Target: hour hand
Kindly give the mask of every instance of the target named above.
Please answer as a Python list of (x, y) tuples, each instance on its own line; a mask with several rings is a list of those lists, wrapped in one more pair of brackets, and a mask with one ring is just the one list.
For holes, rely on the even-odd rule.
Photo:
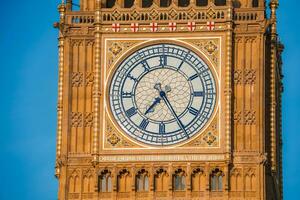
[(156, 98), (155, 99), (152, 105), (146, 110), (145, 115), (151, 112), (153, 112), (153, 108), (158, 104), (159, 104), (161, 100), (162, 99), (158, 97)]

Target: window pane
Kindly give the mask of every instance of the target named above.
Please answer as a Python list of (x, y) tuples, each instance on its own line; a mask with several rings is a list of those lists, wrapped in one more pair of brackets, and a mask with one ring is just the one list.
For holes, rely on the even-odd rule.
[(216, 176), (213, 175), (211, 178), (211, 190), (216, 190)]
[(186, 186), (185, 181), (185, 176), (182, 176), (181, 179), (181, 190), (185, 190), (185, 184)]
[(175, 184), (175, 190), (180, 190), (180, 188), (181, 182), (180, 184), (181, 180), (180, 177), (177, 175), (175, 175), (175, 182), (174, 180)]
[(219, 176), (218, 181), (218, 190), (221, 191), (222, 189), (222, 176)]
[(149, 181), (148, 176), (145, 176), (144, 190), (147, 191), (149, 190)]
[(102, 192), (106, 192), (106, 181), (105, 177), (101, 177), (101, 190)]
[(136, 179), (136, 190), (138, 191), (142, 191), (143, 189), (143, 177), (139, 176), (137, 176)]
[(112, 181), (110, 175), (107, 179), (107, 192), (111, 192), (112, 190)]

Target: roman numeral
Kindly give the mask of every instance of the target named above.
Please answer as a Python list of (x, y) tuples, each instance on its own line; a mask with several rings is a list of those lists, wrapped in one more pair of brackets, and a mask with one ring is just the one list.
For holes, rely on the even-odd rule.
[(130, 74), (128, 74), (127, 77), (136, 82), (137, 82), (137, 78), (136, 78)]
[(159, 60), (160, 64), (160, 66), (164, 66), (167, 65), (167, 56), (163, 55), (164, 56), (160, 56)]
[(122, 92), (122, 97), (125, 98), (132, 98), (132, 96), (133, 96), (131, 92)]
[(135, 107), (133, 107), (131, 108), (126, 111), (126, 115), (129, 117), (131, 117), (137, 113), (137, 111)]
[(198, 76), (198, 74), (195, 74), (188, 79), (190, 81), (191, 81), (197, 78)]
[(149, 123), (149, 121), (145, 119), (144, 118), (139, 126), (142, 130), (145, 130), (147, 127)]
[(198, 110), (192, 107), (190, 107), (189, 110), (190, 113), (196, 116), (198, 114)]
[(149, 71), (150, 69), (150, 67), (148, 63), (146, 62), (148, 61), (142, 61), (142, 64), (145, 71)]
[(164, 123), (160, 123), (159, 126), (159, 132), (160, 134), (164, 134), (165, 132), (165, 124)]
[(199, 92), (195, 92), (192, 94), (196, 97), (204, 96), (204, 92), (197, 91)]

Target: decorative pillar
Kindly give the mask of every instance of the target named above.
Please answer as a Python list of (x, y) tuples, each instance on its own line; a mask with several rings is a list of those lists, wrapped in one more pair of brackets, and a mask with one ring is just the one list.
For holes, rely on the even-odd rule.
[(92, 152), (94, 166), (98, 161), (99, 140), (100, 124), (100, 101), (101, 93), (100, 89), (101, 65), (100, 53), (102, 52), (100, 51), (101, 47), (101, 0), (97, 0), (96, 2), (95, 21), (94, 26), (95, 24), (95, 32), (94, 30), (95, 36), (95, 64), (94, 69), (95, 83), (93, 89), (93, 115), (94, 120), (93, 127), (93, 135)]
[(271, 56), (270, 77), (270, 99), (271, 97), (270, 106), (270, 125), (271, 147), (271, 168), (273, 172), (276, 171), (276, 125), (277, 127), (276, 121), (277, 117), (276, 112), (276, 77), (277, 49), (277, 22), (276, 11), (279, 5), (278, 0), (271, 0), (270, 5), (271, 13), (270, 17), (271, 27)]
[(226, 37), (226, 58), (225, 83), (225, 114), (225, 121), (226, 153), (226, 158), (228, 161), (231, 160), (231, 141), (232, 127), (231, 129), (232, 123), (231, 124), (232, 118), (232, 86), (232, 43), (233, 33), (232, 35), (233, 29), (233, 9), (232, 2), (233, 1), (229, 0), (227, 2), (228, 6), (227, 15), (228, 21), (226, 24), (227, 28)]
[(59, 54), (59, 65), (58, 90), (57, 111), (57, 146), (56, 155), (57, 163), (56, 170), (55, 174), (58, 178), (60, 174), (61, 158), (62, 138), (62, 126), (63, 102), (63, 84), (64, 78), (63, 80), (64, 72), (64, 41), (65, 39), (63, 33), (63, 26), (60, 26), (64, 24), (65, 20), (65, 12), (66, 8), (65, 8), (64, 4), (60, 4), (58, 8), (59, 14), (60, 12), (60, 16), (59, 29), (60, 27), (59, 34), (58, 42)]

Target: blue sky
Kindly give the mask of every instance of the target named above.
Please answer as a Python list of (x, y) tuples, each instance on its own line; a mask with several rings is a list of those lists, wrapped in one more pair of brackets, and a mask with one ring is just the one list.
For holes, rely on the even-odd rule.
[[(54, 175), (56, 128), (57, 70), (57, 30), (52, 28), (52, 24), (58, 19), (57, 6), (60, 0), (27, 0), (25, 1), (2, 1), (1, 6), (0, 56), (1, 60), (0, 73), (0, 106), (1, 110), (0, 119), (0, 149), (1, 159), (0, 169), (1, 173), (0, 180), (0, 200), (16, 200), (20, 199), (27, 200), (52, 200), (57, 199), (57, 182)], [(283, 99), (284, 174), (284, 193), (285, 199), (298, 199), (300, 180), (298, 176), (300, 163), (300, 150), (299, 146), (300, 140), (300, 82), (300, 67), (298, 59), (300, 58), (300, 23), (297, 6), (300, 2), (296, 0), (281, 0), (280, 3), (278, 28), (281, 40), (286, 45), (283, 57), (284, 63), (284, 81), (285, 89)]]

